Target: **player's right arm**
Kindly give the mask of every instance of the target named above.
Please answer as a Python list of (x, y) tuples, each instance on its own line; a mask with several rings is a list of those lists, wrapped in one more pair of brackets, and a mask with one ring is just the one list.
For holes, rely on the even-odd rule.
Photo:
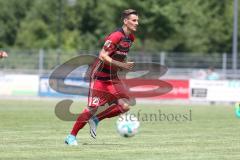
[(104, 62), (108, 64), (113, 65), (120, 68), (120, 69), (131, 70), (132, 70), (132, 69), (134, 66), (134, 62), (123, 62), (117, 61), (113, 59), (109, 56), (109, 52), (107, 51), (103, 48), (100, 52), (100, 54), (99, 58)]

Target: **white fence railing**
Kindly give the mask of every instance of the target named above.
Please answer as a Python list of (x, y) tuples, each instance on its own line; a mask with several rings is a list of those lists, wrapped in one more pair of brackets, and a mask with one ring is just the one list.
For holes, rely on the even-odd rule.
[[(139, 62), (156, 63), (161, 64), (166, 66), (170, 69), (165, 76), (168, 77), (174, 77), (184, 79), (194, 78), (196, 72), (202, 70), (206, 71), (209, 66), (215, 67), (217, 72), (220, 76), (221, 79), (240, 79), (240, 66), (238, 66), (238, 70), (232, 70), (232, 57), (226, 53), (220, 54), (201, 54), (185, 53), (181, 53), (147, 52), (130, 52), (129, 59)], [(15, 73), (28, 73), (49, 74), (54, 68), (60, 64), (62, 64), (71, 58), (79, 55), (86, 54), (97, 55), (99, 51), (87, 51), (69, 52), (65, 52), (57, 50), (44, 50), (32, 50), (22, 51), (16, 50), (9, 51), (9, 57), (5, 59), (0, 59), (0, 72)]]

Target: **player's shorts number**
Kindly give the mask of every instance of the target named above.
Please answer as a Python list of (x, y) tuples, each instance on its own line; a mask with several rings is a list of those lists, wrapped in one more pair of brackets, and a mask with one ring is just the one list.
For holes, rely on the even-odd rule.
[(97, 105), (99, 104), (99, 97), (93, 97), (92, 102), (92, 104)]

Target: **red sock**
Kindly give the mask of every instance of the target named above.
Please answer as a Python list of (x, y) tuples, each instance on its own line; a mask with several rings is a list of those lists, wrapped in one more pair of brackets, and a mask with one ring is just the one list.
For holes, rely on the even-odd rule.
[(100, 121), (106, 118), (109, 118), (117, 116), (128, 111), (129, 110), (122, 109), (124, 108), (120, 105), (116, 105), (116, 104), (112, 106), (111, 106), (101, 113), (97, 115), (98, 120)]
[(91, 117), (92, 115), (90, 111), (88, 110), (90, 109), (84, 109), (82, 113), (81, 112), (77, 119), (75, 123), (71, 132), (72, 135), (76, 136), (80, 129), (84, 127), (87, 122)]

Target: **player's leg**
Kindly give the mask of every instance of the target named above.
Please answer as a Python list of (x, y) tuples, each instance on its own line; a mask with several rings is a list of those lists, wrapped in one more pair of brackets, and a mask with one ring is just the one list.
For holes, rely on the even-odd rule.
[(98, 107), (98, 111), (95, 114), (95, 115), (90, 118), (88, 122), (90, 127), (90, 134), (95, 140), (96, 136), (96, 132), (98, 125), (100, 121), (106, 118), (109, 118), (117, 116), (128, 111), (129, 109), (129, 105), (125, 99), (119, 99), (117, 103), (113, 103), (112, 105), (106, 105)]
[[(119, 83), (112, 83), (99, 81), (95, 81), (95, 90), (93, 90), (94, 96), (90, 102), (91, 105), (98, 105), (97, 110), (94, 116), (89, 120), (90, 132), (91, 136), (96, 139), (96, 131), (99, 121), (104, 120), (102, 119), (114, 117), (126, 112), (129, 110), (128, 96), (127, 96), (123, 86), (120, 82), (119, 80)], [(109, 104), (110, 102), (110, 105), (106, 105)], [(116, 103), (111, 103), (114, 102)]]
[(100, 121), (106, 118), (111, 118), (117, 116), (126, 112), (129, 111), (130, 107), (128, 99), (124, 98), (120, 99), (116, 102), (118, 103), (114, 103), (110, 106), (104, 111), (99, 114), (96, 116), (98, 119)]
[(91, 115), (94, 115), (93, 111), (94, 113), (93, 109), (92, 109), (88, 107), (89, 108), (85, 108), (82, 113), (81, 112), (77, 119), (75, 123), (71, 132), (72, 135), (76, 136), (78, 134), (79, 130), (83, 128), (91, 117), (93, 116)]
[(102, 98), (98, 98), (100, 99), (99, 102), (101, 102), (95, 105), (98, 105), (93, 107), (97, 109), (95, 110), (94, 114), (91, 117), (88, 122), (90, 129), (90, 135), (93, 136), (91, 137), (95, 139), (96, 137), (96, 130), (98, 126), (99, 122), (99, 120), (96, 115), (102, 112), (108, 108), (108, 105), (105, 105), (107, 100), (103, 97)]
[(109, 93), (114, 96), (110, 97), (110, 98), (108, 102), (116, 101), (116, 103), (114, 104), (105, 111), (100, 114), (97, 116), (99, 120), (104, 120), (102, 119), (114, 117), (126, 112), (130, 109), (130, 98), (128, 94), (128, 90), (129, 91), (125, 85), (118, 79), (114, 79), (112, 84), (108, 86)]
[(96, 115), (102, 111), (105, 110), (106, 105), (105, 105), (108, 101), (110, 96), (112, 96), (107, 92), (106, 91), (107, 86), (108, 88), (109, 83), (102, 82), (97, 80), (95, 80), (94, 83), (94, 85), (90, 91), (88, 103), (88, 105), (92, 107), (92, 108), (96, 108), (95, 112), (94, 112), (95, 114), (89, 119), (88, 123), (90, 127), (90, 135), (94, 138), (96, 138), (96, 131), (99, 121), (95, 115)]
[(65, 142), (66, 144), (71, 145), (77, 145), (77, 142), (76, 137), (80, 129), (82, 129), (86, 124), (91, 117), (92, 117), (94, 110), (93, 110), (89, 108), (85, 108), (79, 115), (73, 126), (71, 133), (66, 137)]

